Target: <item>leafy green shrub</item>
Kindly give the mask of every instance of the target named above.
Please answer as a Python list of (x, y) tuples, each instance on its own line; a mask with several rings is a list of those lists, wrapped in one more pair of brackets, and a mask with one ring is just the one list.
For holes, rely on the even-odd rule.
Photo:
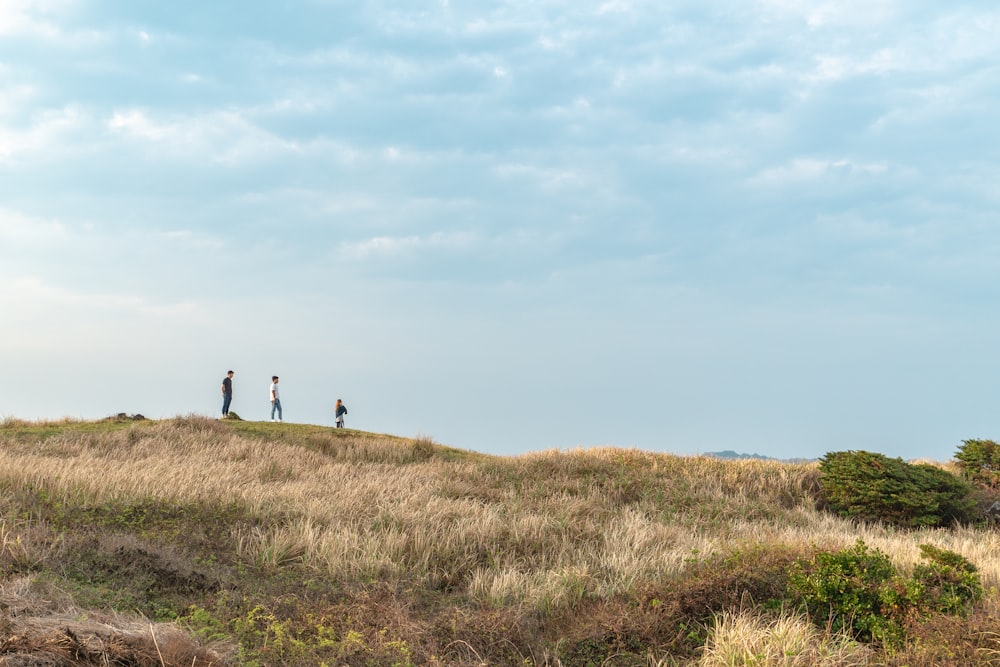
[(902, 578), (885, 554), (867, 546), (860, 538), (853, 546), (837, 552), (821, 552), (808, 559), (799, 559), (792, 566), (789, 576), (789, 589), (800, 599), (813, 622), (836, 632), (845, 631), (861, 641), (879, 641), (897, 646), (904, 637), (907, 622), (920, 616), (965, 615), (984, 594), (976, 567), (959, 554), (927, 544), (920, 545), (921, 556), (929, 562), (915, 566), (912, 578)]
[(873, 521), (882, 521), (908, 527), (943, 526), (958, 521), (965, 522), (974, 520), (978, 514), (972, 488), (967, 482), (944, 470), (928, 464), (909, 464), (898, 458), (889, 458), (881, 454), (862, 451), (831, 452), (823, 457), (819, 466), (823, 496), (832, 511), (844, 516)]
[(822, 628), (828, 626), (835, 632), (845, 631), (861, 641), (883, 641), (887, 643), (897, 643), (905, 633), (901, 621), (908, 603), (905, 586), (888, 557), (875, 549), (870, 549), (860, 538), (853, 546), (837, 552), (822, 552), (807, 560), (800, 560), (793, 564), (789, 579), (790, 588), (800, 596), (811, 619)]
[(927, 544), (920, 545), (921, 555), (929, 563), (917, 565), (914, 569), (913, 579), (916, 584), (914, 588), (914, 602), (924, 613), (939, 613), (955, 615), (964, 615), (983, 594), (983, 589), (977, 569), (973, 564), (959, 554)]
[(964, 441), (955, 456), (966, 478), (974, 482), (993, 488), (1000, 487), (1000, 445), (992, 440), (969, 439)]

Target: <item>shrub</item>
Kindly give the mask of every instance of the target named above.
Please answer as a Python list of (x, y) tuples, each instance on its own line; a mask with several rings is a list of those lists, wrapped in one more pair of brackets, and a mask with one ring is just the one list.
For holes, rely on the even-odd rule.
[(853, 546), (837, 552), (821, 552), (809, 559), (800, 559), (793, 564), (789, 577), (790, 590), (800, 598), (813, 622), (837, 632), (845, 632), (862, 641), (880, 641), (898, 646), (904, 636), (907, 622), (919, 616), (965, 615), (982, 596), (983, 589), (976, 567), (959, 554), (927, 544), (920, 545), (921, 556), (929, 562), (915, 566), (912, 578), (907, 579), (900, 576), (886, 555), (869, 547), (860, 539)]
[(948, 525), (956, 521), (968, 522), (977, 517), (977, 511), (972, 488), (967, 482), (944, 470), (928, 464), (909, 464), (900, 459), (863, 451), (827, 453), (819, 465), (823, 495), (831, 510), (843, 516), (872, 521), (882, 521), (908, 527), (937, 526)]
[(963, 441), (955, 457), (966, 478), (974, 482), (993, 488), (1000, 487), (1000, 445), (992, 440), (969, 439)]
[(979, 575), (975, 566), (959, 554), (927, 544), (920, 545), (921, 555), (929, 563), (917, 565), (914, 569), (913, 578), (916, 585), (914, 589), (914, 602), (924, 613), (939, 613), (964, 616), (974, 603), (982, 598), (983, 590)]
[(789, 579), (792, 590), (800, 596), (811, 619), (822, 628), (828, 625), (834, 633), (845, 632), (862, 641), (875, 640), (898, 644), (904, 633), (901, 621), (908, 603), (904, 584), (888, 557), (876, 549), (870, 549), (860, 538), (853, 546), (837, 552), (822, 552), (807, 560), (800, 560), (793, 564)]

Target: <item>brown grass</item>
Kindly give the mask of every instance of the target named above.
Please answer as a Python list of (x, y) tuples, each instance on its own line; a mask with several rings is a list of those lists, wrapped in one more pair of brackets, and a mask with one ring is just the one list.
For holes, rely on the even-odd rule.
[[(130, 424), (99, 432), (12, 421), (0, 427), (0, 496), (40, 489), (67, 506), (129, 501), (235, 504), (261, 521), (232, 526), (233, 558), (260, 568), (303, 567), (352, 590), (375, 581), (394, 590), (414, 588), (456, 596), (485, 616), (502, 615), (512, 624), (532, 617), (540, 627), (573, 629), (570, 619), (586, 606), (623, 624), (619, 642), (628, 632), (668, 646), (667, 630), (640, 629), (621, 600), (653, 600), (654, 592), (682, 579), (690, 585), (696, 564), (763, 547), (790, 555), (851, 545), (859, 536), (906, 571), (920, 560), (918, 545), (927, 542), (959, 552), (979, 566), (987, 590), (1000, 587), (1000, 536), (994, 531), (970, 528), (905, 531), (879, 526), (860, 526), (816, 510), (818, 475), (815, 465), (752, 460), (728, 461), (608, 448), (543, 452), (512, 458), (451, 454), (427, 437), (414, 441), (353, 431), (187, 418)], [(745, 664), (711, 657), (759, 650), (785, 652), (783, 641), (798, 642), (792, 653), (830, 665), (856, 665), (866, 652), (839, 639), (807, 631), (798, 617), (769, 618), (751, 614), (726, 614), (713, 626), (702, 664)], [(50, 556), (57, 543), (31, 539), (30, 520), (12, 517), (0, 527), (0, 562), (16, 562), (22, 570)], [(482, 643), (457, 636), (452, 651), (466, 654), (471, 665)], [(706, 615), (740, 604), (739, 595), (705, 608)], [(531, 640), (526, 639), (517, 654), (529, 658)], [(765, 649), (749, 641), (752, 634), (763, 638)], [(737, 593), (748, 585), (741, 579), (733, 584)], [(653, 649), (650, 662), (664, 659)], [(534, 654), (535, 665), (550, 659)], [(36, 438), (24, 434), (41, 428)]]
[(132, 665), (136, 667), (204, 667), (228, 665), (231, 647), (220, 644), (201, 646), (173, 624), (151, 623), (144, 618), (79, 610), (67, 599), (60, 599), (58, 591), (42, 589), (27, 578), (13, 578), (0, 585), (0, 606), (5, 610), (0, 625), (0, 665), (66, 666), (75, 665)]

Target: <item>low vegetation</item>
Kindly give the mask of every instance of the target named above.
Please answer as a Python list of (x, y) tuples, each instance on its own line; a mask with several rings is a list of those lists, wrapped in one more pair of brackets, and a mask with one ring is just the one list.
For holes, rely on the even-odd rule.
[[(971, 507), (942, 521), (889, 522), (835, 514), (821, 465), (752, 460), (726, 461), (615, 449), (551, 451), (510, 458), (489, 456), (442, 446), (425, 437), (414, 440), (326, 427), (184, 417), (165, 421), (118, 419), (101, 422), (24, 422), (8, 418), (0, 427), (0, 664), (237, 665), (535, 665), (661, 667), (671, 665), (1000, 665), (1000, 539)], [(926, 473), (939, 487), (950, 489), (950, 480)]]
[(937, 526), (949, 526), (957, 522), (973, 522), (980, 514), (971, 485), (948, 471), (930, 464), (911, 464), (900, 459), (863, 451), (847, 451), (826, 454), (819, 464), (823, 494), (832, 510), (844, 516), (870, 521), (882, 521), (906, 527)]

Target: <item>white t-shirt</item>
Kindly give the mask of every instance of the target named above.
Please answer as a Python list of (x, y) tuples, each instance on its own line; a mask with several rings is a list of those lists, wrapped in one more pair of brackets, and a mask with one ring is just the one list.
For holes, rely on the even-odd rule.
[(269, 400), (275, 400), (279, 400), (279, 392), (277, 383), (272, 383), (270, 386)]

